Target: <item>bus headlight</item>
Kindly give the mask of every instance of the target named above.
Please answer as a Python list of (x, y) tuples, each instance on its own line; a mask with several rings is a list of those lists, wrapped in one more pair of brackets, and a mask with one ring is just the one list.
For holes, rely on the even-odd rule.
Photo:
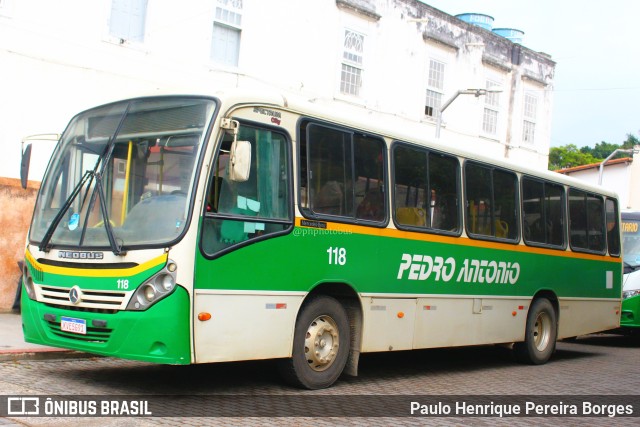
[(639, 296), (640, 294), (640, 289), (636, 289), (636, 290), (623, 291), (623, 299), (627, 299), (632, 297)]
[(23, 268), (23, 273), (22, 277), (23, 285), (24, 286), (28, 296), (30, 299), (34, 300), (36, 299), (35, 294), (33, 279), (30, 272), (28, 266), (27, 268), (26, 263)]
[(159, 272), (146, 281), (134, 292), (128, 305), (126, 310), (134, 310), (138, 311), (145, 310), (158, 301), (169, 295), (176, 288), (176, 276), (177, 266), (175, 262), (169, 260), (166, 266)]
[(156, 280), (156, 283), (160, 285), (164, 290), (168, 292), (172, 290), (174, 288), (175, 284), (175, 279), (169, 274), (165, 274), (158, 277), (158, 280)]
[(146, 284), (143, 289), (143, 293), (145, 298), (148, 302), (152, 302), (155, 300), (156, 296), (156, 292), (154, 287), (150, 284)]

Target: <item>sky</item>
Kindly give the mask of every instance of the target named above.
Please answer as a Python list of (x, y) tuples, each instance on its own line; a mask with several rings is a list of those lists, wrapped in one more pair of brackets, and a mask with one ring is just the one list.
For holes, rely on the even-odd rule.
[(451, 15), (466, 13), (481, 13), (494, 17), (493, 28), (515, 28), (525, 32), (522, 45), (530, 49), (549, 54), (556, 63), (552, 117), (551, 147), (573, 144), (579, 148), (594, 145), (603, 141), (613, 144), (622, 144), (630, 134), (640, 138), (640, 34), (640, 0), (610, 0), (606, 2), (590, 0), (426, 0), (424, 2)]

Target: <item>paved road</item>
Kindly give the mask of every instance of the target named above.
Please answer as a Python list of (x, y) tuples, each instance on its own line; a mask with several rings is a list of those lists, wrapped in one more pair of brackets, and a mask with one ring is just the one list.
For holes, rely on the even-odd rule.
[[(0, 362), (0, 395), (76, 395), (80, 396), (147, 395), (186, 395), (179, 400), (169, 401), (167, 408), (195, 415), (195, 417), (99, 418), (0, 418), (0, 425), (67, 426), (103, 426), (262, 425), (480, 425), (619, 425), (640, 425), (640, 417), (559, 418), (431, 417), (399, 417), (333, 418), (331, 406), (338, 404), (343, 411), (352, 407), (360, 415), (368, 414), (367, 403), (371, 404), (370, 412), (380, 409), (377, 400), (370, 397), (360, 400), (364, 395), (433, 395), (445, 398), (449, 395), (496, 395), (496, 401), (509, 400), (512, 395), (527, 395), (544, 402), (544, 395), (628, 395), (635, 403), (635, 411), (640, 413), (640, 341), (613, 335), (596, 335), (581, 338), (574, 342), (561, 342), (552, 361), (545, 366), (528, 366), (517, 364), (507, 349), (492, 346), (362, 355), (359, 378), (343, 378), (331, 389), (316, 391), (302, 391), (289, 388), (281, 383), (273, 363), (268, 361), (187, 366), (165, 366), (107, 358), (95, 358), (37, 361)], [(322, 417), (307, 418), (231, 417), (197, 417), (208, 413), (206, 395), (231, 395), (236, 404), (242, 406), (244, 396), (249, 395), (267, 399), (263, 404), (282, 400), (284, 407), (320, 403), (325, 410)]]

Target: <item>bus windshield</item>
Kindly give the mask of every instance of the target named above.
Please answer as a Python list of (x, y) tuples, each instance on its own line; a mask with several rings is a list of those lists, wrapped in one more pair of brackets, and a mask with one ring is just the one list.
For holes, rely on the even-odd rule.
[(626, 268), (631, 268), (633, 269), (640, 268), (640, 220), (625, 219), (623, 215), (622, 227), (623, 235), (623, 259)]
[(207, 130), (215, 109), (214, 100), (183, 97), (153, 98), (116, 103), (90, 110), (75, 117), (67, 127), (53, 156), (40, 190), (30, 230), (30, 241), (45, 250), (55, 247), (110, 249), (116, 254), (134, 246), (162, 246), (177, 239), (185, 229), (197, 163)]

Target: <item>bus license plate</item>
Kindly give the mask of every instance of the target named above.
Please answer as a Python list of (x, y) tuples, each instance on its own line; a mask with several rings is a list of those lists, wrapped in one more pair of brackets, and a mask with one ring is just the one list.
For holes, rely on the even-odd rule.
[(61, 330), (64, 331), (73, 333), (78, 334), (86, 334), (86, 320), (67, 317), (61, 317)]

